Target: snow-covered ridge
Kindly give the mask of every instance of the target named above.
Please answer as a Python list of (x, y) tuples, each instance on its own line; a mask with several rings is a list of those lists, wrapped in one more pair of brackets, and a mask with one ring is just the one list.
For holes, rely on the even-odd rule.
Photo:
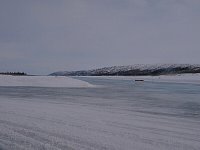
[(62, 77), (44, 76), (18, 76), (4, 75), (0, 75), (0, 86), (23, 86), (40, 87), (93, 87), (93, 85), (92, 85), (87, 82), (75, 79), (74, 79), (67, 77)]
[(118, 76), (116, 75), (123, 76), (127, 76), (146, 75), (158, 75), (171, 74), (190, 73), (200, 73), (200, 65), (196, 64), (193, 65), (189, 64), (152, 64), (154, 65), (146, 64), (135, 64), (137, 65), (123, 66), (118, 66), (108, 67), (97, 69), (90, 70), (74, 71), (70, 72), (66, 71), (62, 71), (53, 73), (50, 75), (63, 76), (78, 76), (76, 75), (83, 76), (104, 76), (102, 75), (108, 76), (112, 75), (113, 76)]

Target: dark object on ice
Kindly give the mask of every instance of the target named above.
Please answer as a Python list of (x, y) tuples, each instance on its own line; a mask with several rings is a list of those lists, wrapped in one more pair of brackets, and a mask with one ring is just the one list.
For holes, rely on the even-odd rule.
[(142, 82), (145, 80), (139, 79), (134, 81), (139, 82), (143, 81)]

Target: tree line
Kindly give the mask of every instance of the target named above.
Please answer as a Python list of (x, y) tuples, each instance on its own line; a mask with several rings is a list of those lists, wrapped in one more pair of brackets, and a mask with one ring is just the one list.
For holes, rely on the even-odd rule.
[(21, 76), (28, 75), (24, 72), (0, 72), (1, 75), (12, 75)]

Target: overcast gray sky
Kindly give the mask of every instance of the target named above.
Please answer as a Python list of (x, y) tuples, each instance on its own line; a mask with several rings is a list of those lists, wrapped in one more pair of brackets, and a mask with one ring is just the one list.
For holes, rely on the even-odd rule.
[(48, 74), (55, 71), (66, 70), (75, 70), (118, 65), (165, 63), (196, 63), (200, 64), (200, 0), (0, 0), (0, 71), (22, 71), (34, 74)]

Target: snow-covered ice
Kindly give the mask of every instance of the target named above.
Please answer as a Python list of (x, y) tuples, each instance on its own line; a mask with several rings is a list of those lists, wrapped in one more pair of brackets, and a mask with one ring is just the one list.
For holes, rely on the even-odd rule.
[(93, 84), (104, 85), (97, 88), (55, 88), (33, 87), (0, 87), (0, 149), (11, 150), (199, 150), (200, 148), (200, 89), (199, 85), (189, 84), (146, 82), (137, 85), (132, 84), (132, 80), (107, 79), (92, 77), (94, 78), (78, 78)]
[(0, 86), (23, 86), (40, 87), (92, 87), (92, 85), (84, 81), (79, 80), (70, 78), (69, 77), (53, 76), (18, 76), (4, 75), (0, 75)]

